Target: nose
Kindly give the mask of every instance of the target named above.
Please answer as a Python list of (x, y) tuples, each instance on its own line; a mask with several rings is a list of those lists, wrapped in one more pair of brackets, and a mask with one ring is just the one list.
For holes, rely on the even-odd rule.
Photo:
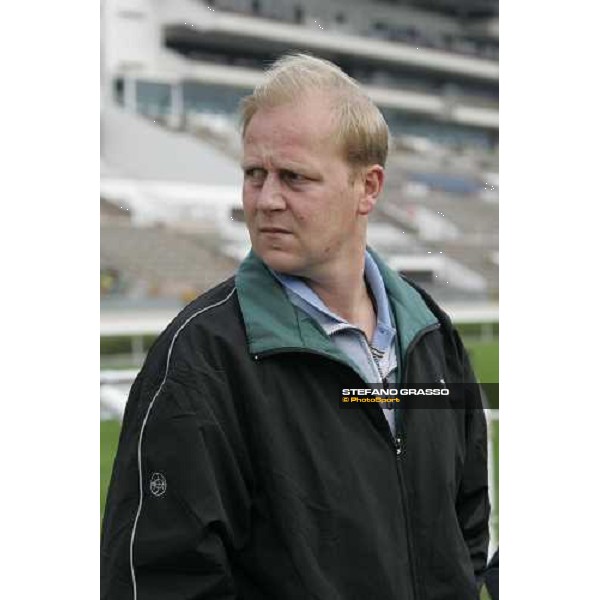
[(283, 210), (286, 206), (281, 187), (281, 183), (278, 178), (277, 174), (269, 172), (265, 178), (258, 194), (256, 206), (258, 210), (269, 211)]

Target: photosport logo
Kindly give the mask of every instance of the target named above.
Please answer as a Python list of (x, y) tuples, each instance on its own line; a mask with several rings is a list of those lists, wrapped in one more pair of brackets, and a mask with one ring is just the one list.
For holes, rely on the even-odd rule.
[(167, 485), (166, 479), (162, 473), (154, 473), (150, 480), (150, 491), (154, 496), (159, 497), (163, 495), (166, 491)]
[(447, 383), (443, 378), (439, 378), (434, 383), (414, 383), (393, 387), (383, 387), (379, 384), (367, 384), (368, 387), (360, 388), (344, 387), (339, 389), (339, 407), (344, 409), (349, 408), (373, 408), (412, 410), (418, 409), (463, 410), (471, 410), (483, 408), (498, 409), (499, 387), (497, 383)]

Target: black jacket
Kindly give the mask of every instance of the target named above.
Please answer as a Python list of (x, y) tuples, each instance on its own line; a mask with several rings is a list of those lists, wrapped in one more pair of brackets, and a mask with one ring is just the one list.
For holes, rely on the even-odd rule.
[[(250, 254), (235, 276), (186, 306), (155, 343), (130, 393), (109, 491), (103, 527), (101, 562), (101, 596), (110, 600), (257, 599), (384, 600), (475, 600), (487, 557), (489, 505), (488, 501), (485, 418), (481, 409), (419, 409), (402, 411), (400, 437), (395, 441), (380, 409), (340, 410), (340, 389), (366, 387), (354, 367), (309, 317), (294, 307), (260, 260)], [(448, 319), (427, 295), (393, 273), (375, 254), (396, 320), (401, 383), (475, 381), (464, 348)]]

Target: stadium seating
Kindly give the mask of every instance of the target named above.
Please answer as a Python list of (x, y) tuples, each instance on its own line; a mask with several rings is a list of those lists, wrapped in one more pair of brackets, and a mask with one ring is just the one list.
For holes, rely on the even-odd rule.
[(490, 39), (482, 40), (473, 38), (468, 31), (464, 31), (451, 16), (438, 13), (433, 15), (421, 9), (419, 2), (411, 7), (401, 4), (370, 3), (369, 10), (365, 12), (365, 3), (358, 0), (332, 0), (325, 2), (318, 0), (306, 0), (301, 4), (292, 1), (270, 0), (213, 0), (204, 3), (214, 10), (237, 13), (250, 17), (268, 19), (331, 31), (343, 31), (363, 36), (431, 48), (489, 59), (498, 59), (498, 43)]
[(238, 263), (219, 252), (217, 242), (209, 239), (161, 227), (134, 227), (130, 225), (104, 223), (101, 227), (101, 267), (117, 269), (125, 285), (126, 295), (135, 296), (164, 296), (189, 299), (215, 285), (234, 272)]
[[(152, 15), (161, 26), (153, 47), (157, 59), (131, 77), (123, 70), (114, 70), (110, 81), (119, 110), (105, 110), (103, 157), (113, 170), (109, 187), (119, 199), (118, 189), (127, 190), (130, 211), (103, 203), (103, 217), (112, 216), (102, 229), (102, 265), (119, 273), (118, 293), (173, 296), (201, 289), (232, 271), (247, 247), (247, 240), (230, 219), (231, 200), (225, 200), (216, 187), (238, 185), (240, 145), (236, 114), (241, 97), (248, 93), (267, 62), (275, 58), (284, 46), (269, 39), (220, 36), (218, 26), (210, 30), (210, 44), (194, 29), (210, 11), (245, 24), (250, 29), (268, 21), (294, 25), (289, 31), (304, 27), (330, 38), (336, 34), (383, 40), (404, 47), (434, 47), (442, 55), (455, 52), (485, 56), (489, 65), (494, 63), (494, 37), (476, 34), (477, 21), (456, 14), (460, 3), (465, 11), (468, 3), (431, 1), (426, 12), (415, 2), (371, 2), (365, 12), (365, 0), (309, 0), (301, 4), (276, 0), (178, 0), (160, 7), (161, 12), (173, 7), (173, 13)], [(497, 298), (498, 250), (497, 125), (458, 119), (451, 114), (454, 107), (475, 107), (497, 114), (497, 79), (411, 66), (401, 60), (369, 57), (365, 54), (329, 56), (384, 100), (380, 105), (394, 138), (386, 169), (386, 189), (371, 220), (369, 242), (388, 258), (413, 257), (412, 265), (436, 256), (445, 260), (430, 263), (433, 276), (425, 285), (438, 297)], [(216, 189), (204, 192), (203, 203), (215, 201), (213, 212), (221, 215), (210, 233), (191, 235), (189, 230), (205, 225), (193, 188), (184, 192), (182, 182), (192, 182), (199, 188), (214, 183)], [(169, 182), (173, 202), (155, 202), (163, 182)], [(398, 94), (415, 100), (413, 108), (400, 108), (394, 104)], [(447, 283), (435, 281), (435, 269), (448, 274)], [(187, 233), (181, 230), (184, 211), (191, 217)], [(202, 264), (219, 265), (214, 273), (197, 269)], [(164, 227), (134, 227), (143, 222), (162, 223)], [(497, 16), (497, 4), (491, 1), (487, 16)], [(123, 173), (132, 179), (116, 181)], [(134, 119), (133, 111), (146, 117)]]

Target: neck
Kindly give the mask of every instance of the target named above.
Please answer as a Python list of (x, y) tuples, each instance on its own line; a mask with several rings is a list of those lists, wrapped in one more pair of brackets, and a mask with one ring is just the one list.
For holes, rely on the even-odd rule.
[(349, 261), (347, 265), (317, 279), (307, 279), (307, 283), (311, 288), (321, 299), (327, 307), (350, 323), (360, 328), (365, 334), (368, 340), (371, 340), (376, 324), (376, 311), (371, 300), (364, 278), (364, 250), (359, 260)]

